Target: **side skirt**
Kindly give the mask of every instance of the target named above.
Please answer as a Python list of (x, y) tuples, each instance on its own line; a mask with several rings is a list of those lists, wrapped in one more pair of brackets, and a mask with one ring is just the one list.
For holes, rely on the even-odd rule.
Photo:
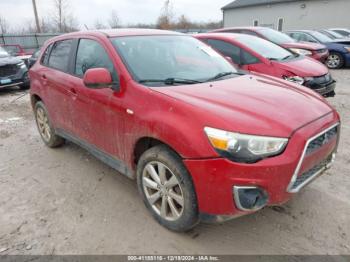
[(117, 159), (109, 154), (102, 151), (95, 146), (88, 143), (68, 133), (61, 129), (56, 129), (55, 131), (57, 135), (58, 135), (78, 145), (86, 150), (98, 159), (119, 172), (120, 173), (132, 179), (136, 178), (135, 177), (134, 172), (127, 167), (124, 163), (124, 162), (118, 159)]

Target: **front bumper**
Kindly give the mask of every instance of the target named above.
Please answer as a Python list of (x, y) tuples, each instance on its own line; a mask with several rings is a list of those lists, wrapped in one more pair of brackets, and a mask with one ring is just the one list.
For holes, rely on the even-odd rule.
[(335, 152), (337, 143), (337, 139), (333, 139), (319, 149), (303, 159), (301, 167), (299, 164), (305, 147), (309, 138), (313, 137), (320, 132), (333, 125), (338, 121), (335, 113), (331, 113), (325, 117), (312, 123), (307, 126), (296, 131), (290, 139), (289, 143), (285, 151), (282, 155), (264, 160), (254, 164), (245, 164), (235, 163), (223, 158), (192, 160), (183, 160), (192, 177), (196, 191), (200, 214), (201, 213), (204, 220), (222, 221), (232, 217), (240, 216), (254, 212), (262, 207), (250, 210), (246, 210), (240, 206), (234, 196), (234, 191), (235, 187), (244, 187), (259, 188), (267, 194), (267, 200), (266, 205), (280, 205), (288, 201), (294, 194), (294, 192), (290, 192), (289, 188), (295, 173), (298, 167), (298, 175), (306, 172)]
[(325, 63), (329, 55), (328, 49), (327, 51), (319, 53), (319, 52), (314, 51), (311, 57), (316, 60), (321, 61), (319, 62)]
[(15, 74), (7, 76), (0, 77), (0, 88), (13, 87), (13, 86), (24, 85), (29, 85), (30, 79), (29, 81), (28, 73), (28, 69), (25, 67), (21, 68), (19, 68), (17, 72)]
[(336, 85), (336, 81), (334, 80), (329, 76), (330, 77), (328, 81), (324, 81), (321, 79), (325, 77), (314, 78), (316, 79), (309, 81), (305, 81), (304, 86), (305, 86), (322, 95), (323, 96), (329, 97), (330, 96), (334, 96), (335, 94)]

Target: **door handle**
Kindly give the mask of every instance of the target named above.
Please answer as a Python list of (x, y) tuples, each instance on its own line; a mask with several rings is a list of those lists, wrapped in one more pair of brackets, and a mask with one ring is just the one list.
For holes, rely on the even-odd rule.
[(71, 88), (70, 90), (72, 94), (77, 95), (77, 92), (75, 88)]

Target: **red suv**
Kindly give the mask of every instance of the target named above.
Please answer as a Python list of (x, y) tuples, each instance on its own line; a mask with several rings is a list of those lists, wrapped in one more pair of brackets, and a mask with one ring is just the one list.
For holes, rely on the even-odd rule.
[(281, 79), (267, 76), (240, 75), (228, 61), (207, 45), (190, 36), (167, 31), (132, 29), (83, 32), (62, 35), (47, 41), (37, 63), (30, 69), (31, 83), (31, 99), (39, 132), (45, 144), (50, 147), (60, 147), (66, 139), (75, 142), (118, 171), (137, 181), (140, 194), (147, 208), (158, 222), (167, 228), (176, 231), (186, 231), (201, 221), (220, 221), (254, 212), (268, 205), (281, 205), (329, 167), (334, 160), (340, 131), (340, 118), (336, 111), (319, 95), (308, 89)]
[(225, 56), (230, 58), (238, 67), (244, 70), (270, 75), (306, 86), (326, 97), (330, 97), (335, 96), (336, 81), (332, 77), (327, 67), (321, 63), (309, 57), (299, 55), (273, 43), (260, 38), (244, 34), (218, 33), (214, 34), (198, 34), (194, 36), (211, 46)]
[(314, 43), (302, 42), (298, 42), (289, 36), (283, 33), (277, 31), (270, 28), (260, 27), (233, 27), (231, 28), (225, 28), (212, 31), (213, 33), (222, 32), (239, 33), (253, 35), (265, 39), (281, 46), (301, 55), (309, 56), (323, 63), (325, 63), (329, 55), (329, 52), (326, 46), (320, 44)]

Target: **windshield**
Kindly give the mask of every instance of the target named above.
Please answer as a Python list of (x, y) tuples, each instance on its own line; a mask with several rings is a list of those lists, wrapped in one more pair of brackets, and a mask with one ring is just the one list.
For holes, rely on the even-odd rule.
[(314, 31), (316, 32), (311, 32), (312, 37), (313, 36), (319, 41), (323, 43), (332, 42), (333, 40), (329, 37), (321, 33)]
[(333, 39), (340, 39), (344, 38), (342, 35), (336, 32), (335, 32), (328, 30), (326, 31), (325, 32), (329, 34), (326, 34), (326, 35)]
[(241, 34), (234, 39), (246, 46), (255, 52), (264, 57), (270, 60), (277, 60), (279, 61), (296, 56), (293, 53), (273, 43), (263, 39), (254, 37), (252, 36)]
[(266, 28), (263, 29), (260, 29), (259, 32), (261, 34), (267, 39), (272, 42), (279, 44), (292, 43), (297, 41), (285, 34), (272, 29)]
[(9, 55), (5, 49), (0, 46), (0, 58), (6, 57), (10, 56)]
[[(111, 41), (124, 61), (133, 77), (137, 81), (149, 85), (156, 82), (151, 80), (179, 79), (194, 83), (202, 82), (214, 77), (222, 73), (229, 72), (237, 72), (237, 70), (224, 58), (210, 47), (198, 40), (189, 36), (176, 35), (166, 36), (137, 36), (112, 38)], [(158, 85), (165, 85), (159, 81)], [(174, 83), (174, 81), (167, 81), (169, 82)]]

